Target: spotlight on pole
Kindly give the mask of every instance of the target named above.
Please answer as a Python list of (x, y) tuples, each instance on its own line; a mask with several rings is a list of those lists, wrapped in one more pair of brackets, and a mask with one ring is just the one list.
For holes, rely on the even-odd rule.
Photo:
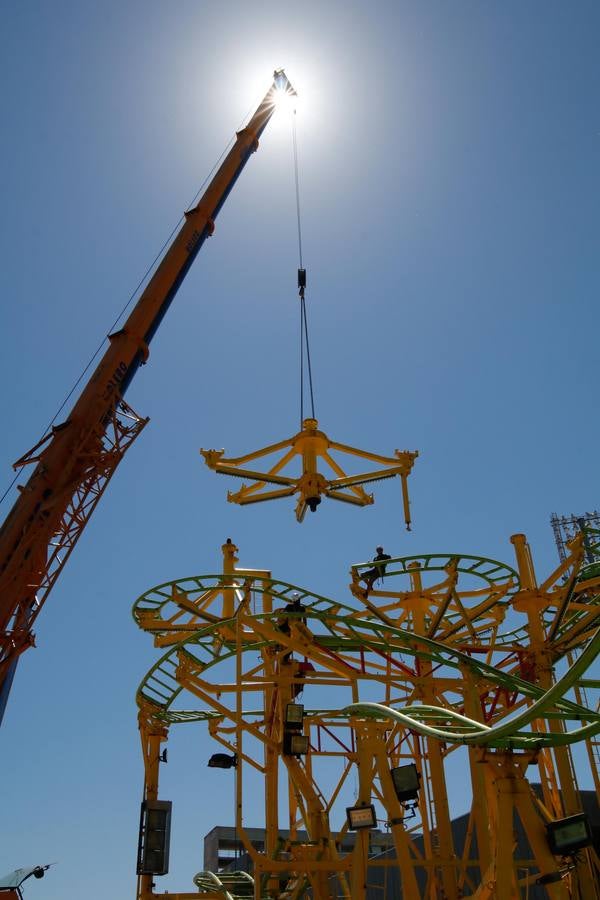
[(226, 769), (232, 768), (237, 766), (237, 754), (230, 755), (225, 753), (216, 753), (211, 756), (208, 762), (208, 767)]
[(374, 806), (372, 805), (363, 805), (346, 808), (346, 811), (349, 830), (372, 829), (376, 827), (376, 816)]
[(592, 834), (589, 822), (585, 813), (581, 813), (569, 817), (553, 821), (546, 824), (547, 837), (550, 850), (554, 855), (569, 856), (592, 843)]
[(304, 704), (288, 703), (286, 706), (284, 720), (284, 725), (286, 729), (295, 730), (301, 730), (302, 728), (304, 715)]
[(417, 800), (420, 787), (420, 775), (414, 763), (392, 768), (390, 771), (395, 791), (398, 798), (401, 803), (409, 801)]
[(309, 750), (309, 736), (302, 734), (304, 715), (304, 705), (291, 702), (286, 704), (283, 719), (283, 754), (288, 755), (300, 756), (307, 754)]
[(283, 747), (283, 753), (286, 755), (292, 755), (296, 756), (307, 755), (309, 748), (309, 737), (299, 733), (287, 732), (284, 734)]

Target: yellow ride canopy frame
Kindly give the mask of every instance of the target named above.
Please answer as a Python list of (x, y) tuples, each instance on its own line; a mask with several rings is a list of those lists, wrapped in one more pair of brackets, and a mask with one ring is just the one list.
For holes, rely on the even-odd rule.
[[(303, 420), (303, 429), (292, 437), (237, 458), (224, 458), (224, 450), (200, 450), (207, 465), (215, 472), (254, 481), (251, 485), (244, 485), (236, 492), (228, 492), (227, 500), (242, 505), (289, 497), (297, 493), (296, 516), (298, 523), (303, 521), (307, 508), (314, 512), (324, 497), (360, 506), (372, 505), (374, 501), (373, 495), (367, 493), (361, 485), (397, 476), (401, 478), (404, 515), (407, 529), (410, 530), (410, 507), (407, 480), (419, 451), (396, 450), (393, 457), (384, 456), (332, 441), (318, 427), (318, 421), (312, 417)], [(350, 476), (332, 455), (332, 451), (380, 464), (380, 468)], [(284, 451), (265, 473), (245, 468), (248, 463)], [(296, 456), (301, 457), (302, 469), (298, 476), (281, 474)], [(318, 459), (323, 461), (330, 470), (326, 475), (318, 470)], [(268, 485), (280, 485), (272, 490), (266, 489)]]

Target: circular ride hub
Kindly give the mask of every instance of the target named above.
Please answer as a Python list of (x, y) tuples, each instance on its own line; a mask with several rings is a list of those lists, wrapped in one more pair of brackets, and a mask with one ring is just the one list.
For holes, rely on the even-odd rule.
[[(214, 764), (234, 768), (237, 835), (251, 862), (252, 875), (198, 872), (195, 893), (154, 894), (153, 874), (139, 875), (138, 900), (158, 897), (353, 898), (521, 898), (536, 886), (550, 898), (596, 900), (600, 866), (593, 847), (559, 853), (551, 837), (565, 818), (580, 824), (581, 804), (570, 748), (579, 741), (586, 747), (595, 785), (599, 789), (600, 712), (593, 696), (600, 686), (587, 673), (600, 648), (600, 579), (595, 565), (583, 565), (583, 537), (571, 542), (568, 558), (539, 585), (525, 536), (514, 535), (516, 567), (478, 557), (443, 553), (388, 560), (384, 580), (369, 579), (372, 563), (352, 566), (348, 597), (343, 603), (275, 579), (268, 571), (239, 568), (235, 544), (224, 543), (222, 573), (176, 580), (151, 589), (134, 603), (133, 617), (165, 652), (144, 678), (137, 695), (145, 772), (145, 801), (157, 801), (159, 761), (170, 727), (203, 720), (219, 754)], [(251, 842), (243, 802), (259, 786), (264, 793), (265, 843), (260, 853)], [(470, 810), (462, 833), (455, 827), (450, 801), (457, 795)], [(370, 848), (375, 834), (388, 849), (374, 857)], [(385, 836), (372, 830), (383, 824)]]

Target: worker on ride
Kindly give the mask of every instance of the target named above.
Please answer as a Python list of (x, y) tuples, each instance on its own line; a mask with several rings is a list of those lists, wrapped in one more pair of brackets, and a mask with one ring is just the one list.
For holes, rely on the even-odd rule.
[[(288, 612), (297, 613), (303, 613), (307, 610), (301, 602), (298, 592), (293, 592), (291, 601), (284, 607), (284, 611)], [(301, 621), (306, 625), (306, 618), (302, 617)]]
[[(302, 604), (298, 593), (294, 592), (292, 595), (290, 600), (283, 609), (283, 612), (288, 613), (303, 613), (306, 611), (306, 607)], [(281, 617), (278, 621), (277, 626), (278, 630), (289, 636), (291, 632), (289, 621), (287, 617)], [(291, 652), (286, 654), (282, 659), (282, 662), (288, 663), (292, 655)], [(303, 616), (300, 621), (304, 624), (306, 624), (306, 618)]]
[(385, 553), (382, 546), (378, 546), (376, 549), (376, 555), (372, 561), (377, 564), (372, 568), (362, 573), (360, 577), (365, 581), (367, 594), (372, 588), (375, 580), (384, 578), (387, 561), (392, 557)]

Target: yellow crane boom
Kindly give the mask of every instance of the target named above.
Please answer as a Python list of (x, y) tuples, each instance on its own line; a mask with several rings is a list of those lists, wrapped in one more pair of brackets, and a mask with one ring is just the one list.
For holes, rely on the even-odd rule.
[(33, 464), (34, 470), (26, 484), (18, 487), (20, 494), (0, 530), (0, 717), (1, 721), (19, 655), (33, 643), (32, 625), (123, 455), (148, 421), (137, 415), (122, 399), (138, 368), (148, 360), (150, 342), (205, 240), (213, 233), (215, 219), (258, 142), (275, 109), (277, 92), (295, 93), (283, 70), (275, 71), (273, 83), (246, 127), (236, 134), (236, 140), (197, 205), (186, 213), (184, 222), (121, 330), (110, 335), (107, 349), (64, 423), (54, 427), (39, 443), (14, 464), (15, 470)]

